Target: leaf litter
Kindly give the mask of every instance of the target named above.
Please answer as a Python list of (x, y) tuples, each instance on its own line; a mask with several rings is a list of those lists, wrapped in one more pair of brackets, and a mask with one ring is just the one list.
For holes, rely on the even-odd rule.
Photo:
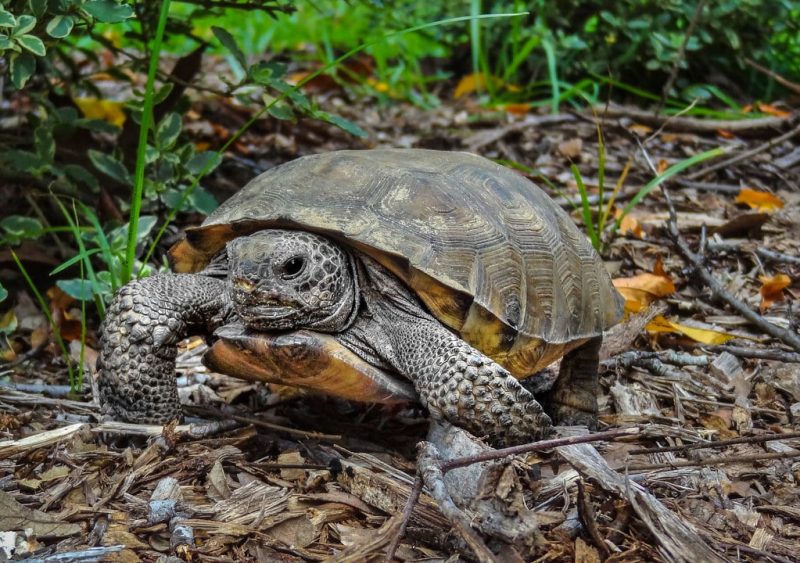
[[(700, 173), (705, 163), (668, 183), (677, 229), (724, 291), (713, 293), (669, 238), (667, 199), (659, 188), (635, 208), (620, 234), (607, 234), (606, 265), (629, 303), (627, 320), (608, 335), (602, 352), (600, 428), (637, 427), (637, 434), (596, 445), (580, 444), (519, 456), (502, 464), (477, 486), (489, 503), (464, 509), (497, 558), (510, 561), (591, 561), (796, 560), (800, 526), (800, 350), (767, 335), (730, 303), (735, 299), (773, 326), (797, 334), (796, 304), (800, 266), (800, 165), (789, 158), (797, 142), (790, 138), (728, 165)], [(198, 338), (184, 343), (177, 366), (182, 399), (189, 407), (187, 423), (160, 428), (98, 421), (90, 374), (83, 395), (64, 393), (65, 369), (36, 310), (17, 295), (3, 311), (5, 338), (0, 398), (0, 552), (6, 557), (47, 560), (168, 561), (382, 561), (415, 483), (416, 443), (426, 438), (427, 421), (417, 407), (362, 406), (274, 386), (256, 385), (206, 371), (199, 361), (205, 346)], [(333, 126), (311, 122), (260, 122), (241, 138), (209, 184), (223, 199), (259, 171), (304, 154), (342, 148), (401, 146), (474, 151), (514, 167), (544, 187), (570, 212), (578, 192), (569, 166), (576, 163), (591, 196), (598, 196), (598, 140), (592, 112), (552, 116), (478, 107), (469, 95), (480, 82), (474, 78), (455, 99), (429, 111), (402, 104), (384, 107), (348, 99), (344, 89), (320, 93), (319, 101), (371, 133), (368, 140), (355, 139)], [(733, 146), (735, 155), (750, 152), (784, 132), (767, 128), (739, 136), (743, 126), (692, 129), (691, 117), (667, 124), (616, 108), (602, 119), (607, 184), (626, 172), (616, 201), (624, 205), (658, 170), (714, 146)], [(415, 504), (394, 557), (400, 561), (473, 559), (475, 555), (426, 488)], [(247, 109), (210, 98), (195, 100), (187, 129), (204, 147), (212, 147), (246, 118)], [(51, 293), (66, 339), (76, 339), (74, 306)], [(491, 530), (492, 509), (503, 522), (536, 522), (525, 539)], [(85, 356), (88, 365), (94, 356), (91, 339)]]

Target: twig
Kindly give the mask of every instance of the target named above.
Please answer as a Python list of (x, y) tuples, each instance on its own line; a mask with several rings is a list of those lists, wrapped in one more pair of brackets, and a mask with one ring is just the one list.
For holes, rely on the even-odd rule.
[(757, 70), (765, 74), (783, 86), (799, 94), (800, 94), (800, 84), (788, 80), (782, 76), (767, 68), (755, 62), (749, 58), (745, 58), (745, 62)]
[(653, 464), (633, 465), (621, 468), (620, 471), (646, 471), (659, 469), (717, 465), (736, 463), (747, 463), (757, 461), (763, 461), (777, 459), (783, 459), (800, 457), (800, 451), (770, 453), (747, 455), (739, 455), (727, 457), (715, 457), (702, 460), (696, 460), (677, 461)]
[(664, 363), (682, 366), (706, 366), (711, 362), (707, 355), (695, 355), (671, 350), (654, 351), (635, 350), (622, 353), (602, 361), (601, 364), (605, 367), (616, 366), (629, 367), (643, 360), (649, 360), (654, 359)]
[(777, 563), (796, 563), (796, 560), (792, 559), (756, 548), (749, 546), (749, 545), (722, 540), (717, 540), (720, 544), (725, 546), (729, 549), (737, 551), (737, 560), (740, 560), (738, 551), (752, 555), (755, 555), (759, 557), (758, 561), (763, 561), (767, 559), (774, 561)]
[(499, 561), (486, 545), (480, 536), (472, 529), (469, 518), (455, 504), (446, 488), (443, 476), (443, 469), (438, 450), (431, 442), (421, 442), (418, 447), (418, 472), (431, 495), (436, 501), (442, 513), (470, 547), (478, 560), (482, 562), (493, 563), (499, 563)]
[(583, 479), (578, 479), (577, 484), (578, 490), (577, 499), (578, 515), (596, 546), (604, 552), (606, 556), (610, 553), (609, 548), (599, 531), (597, 524), (596, 516), (590, 500), (586, 494)]
[(393, 561), (396, 551), (399, 546), (400, 542), (404, 535), (415, 505), (422, 491), (423, 483), (421, 474), (417, 474), (414, 483), (400, 519), (397, 528), (393, 533), (394, 534), (391, 542), (386, 551), (386, 561), (389, 562)]
[(701, 442), (679, 446), (656, 448), (639, 449), (630, 451), (628, 455), (651, 454), (693, 450), (696, 449), (721, 448), (733, 445), (749, 443), (762, 443), (770, 441), (792, 439), (800, 438), (800, 432), (780, 434), (768, 434), (757, 436), (752, 436), (733, 439), (710, 442)]
[(636, 435), (640, 433), (640, 429), (636, 426), (626, 428), (620, 428), (598, 433), (545, 440), (496, 450), (488, 450), (475, 455), (451, 459), (441, 463), (441, 469), (444, 474), (451, 470), (481, 462), (495, 460), (514, 455), (547, 450), (558, 447), (607, 440)]
[[(680, 252), (690, 263), (696, 273), (710, 289), (714, 298), (725, 302), (737, 311), (747, 320), (767, 334), (780, 340), (800, 353), (800, 337), (787, 330), (770, 323), (762, 316), (751, 309), (746, 304), (729, 293), (722, 285), (703, 265), (702, 258), (694, 253), (680, 234), (677, 225), (677, 213), (666, 186), (662, 186), (662, 191), (669, 210), (669, 218), (667, 222), (668, 233)], [(794, 130), (800, 132), (800, 126)]]
[(681, 61), (684, 59), (686, 47), (699, 21), (705, 6), (705, 0), (699, 0), (696, 6), (693, 16), (688, 25), (682, 42), (677, 53), (669, 76), (662, 90), (662, 96), (655, 113), (659, 114), (665, 103), (674, 82), (677, 77)]
[(735, 356), (749, 358), (763, 359), (780, 361), (788, 363), (800, 363), (800, 353), (776, 349), (767, 349), (749, 348), (731, 345), (713, 345), (697, 344), (694, 346), (712, 352), (727, 352)]
[(624, 106), (611, 105), (605, 112), (608, 118), (628, 118), (634, 121), (653, 126), (660, 126), (664, 125), (667, 130), (686, 132), (715, 132), (720, 129), (729, 131), (733, 133), (749, 132), (757, 130), (781, 128), (793, 122), (793, 118), (766, 117), (762, 118), (730, 120), (716, 120), (687, 117), (659, 116), (655, 115), (650, 111)]
[(776, 145), (792, 138), (800, 132), (800, 124), (799, 124), (789, 131), (749, 150), (745, 151), (725, 160), (710, 165), (687, 175), (687, 179), (694, 180), (700, 178), (709, 173), (720, 169), (729, 167), (734, 164), (747, 159), (755, 155), (768, 150)]
[(716, 182), (701, 182), (679, 179), (675, 181), (680, 186), (703, 191), (710, 191), (720, 193), (724, 193), (736, 195), (741, 191), (741, 187), (739, 185), (715, 183)]
[(533, 128), (544, 125), (552, 125), (576, 120), (574, 116), (570, 114), (557, 114), (555, 115), (530, 115), (521, 120), (509, 124), (503, 127), (491, 129), (487, 131), (480, 131), (462, 140), (462, 144), (471, 151), (475, 151), (490, 144), (498, 141), (510, 134), (514, 132), (529, 128)]
[(773, 251), (757, 246), (753, 248), (748, 247), (743, 247), (739, 244), (725, 241), (721, 242), (711, 240), (708, 243), (708, 249), (716, 251), (734, 251), (753, 252), (761, 259), (769, 261), (785, 263), (800, 266), (800, 257)]
[(189, 406), (189, 410), (196, 412), (206, 413), (219, 418), (225, 418), (269, 429), (274, 431), (286, 433), (290, 435), (299, 437), (335, 441), (343, 440), (341, 435), (336, 435), (326, 434), (314, 431), (306, 431), (277, 424), (264, 421), (256, 418), (246, 417), (228, 413), (206, 406), (201, 407), (195, 406)]

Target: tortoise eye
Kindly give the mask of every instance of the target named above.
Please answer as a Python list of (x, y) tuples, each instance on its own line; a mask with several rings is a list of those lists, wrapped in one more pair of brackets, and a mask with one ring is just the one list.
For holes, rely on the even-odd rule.
[(282, 277), (285, 279), (291, 279), (299, 275), (304, 268), (305, 264), (305, 259), (301, 256), (293, 256), (284, 262), (282, 266)]

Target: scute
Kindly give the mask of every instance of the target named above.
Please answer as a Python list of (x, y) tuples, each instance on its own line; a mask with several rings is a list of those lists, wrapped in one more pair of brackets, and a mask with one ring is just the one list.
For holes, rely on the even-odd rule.
[(175, 271), (197, 271), (232, 238), (268, 227), (307, 229), (326, 234), (372, 256), (408, 284), (438, 319), (521, 378), (530, 374), (619, 321), (622, 313), (622, 303), (597, 253), (567, 214), (534, 184), (513, 171), (476, 155), (416, 149), (380, 149), (363, 151), (339, 151), (300, 158), (262, 173), (212, 213), (201, 226), (187, 231), (187, 238), (171, 250)]

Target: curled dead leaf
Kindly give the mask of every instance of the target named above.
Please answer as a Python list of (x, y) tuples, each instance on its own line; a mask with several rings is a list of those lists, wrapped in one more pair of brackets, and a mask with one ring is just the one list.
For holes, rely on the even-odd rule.
[(734, 201), (737, 203), (743, 203), (760, 212), (771, 212), (780, 209), (784, 207), (784, 202), (772, 193), (756, 190), (749, 188), (742, 188)]
[(762, 313), (772, 305), (783, 300), (785, 296), (784, 290), (790, 286), (792, 281), (788, 275), (781, 273), (773, 276), (759, 276), (759, 280), (763, 283), (760, 289), (761, 300), (760, 309)]

